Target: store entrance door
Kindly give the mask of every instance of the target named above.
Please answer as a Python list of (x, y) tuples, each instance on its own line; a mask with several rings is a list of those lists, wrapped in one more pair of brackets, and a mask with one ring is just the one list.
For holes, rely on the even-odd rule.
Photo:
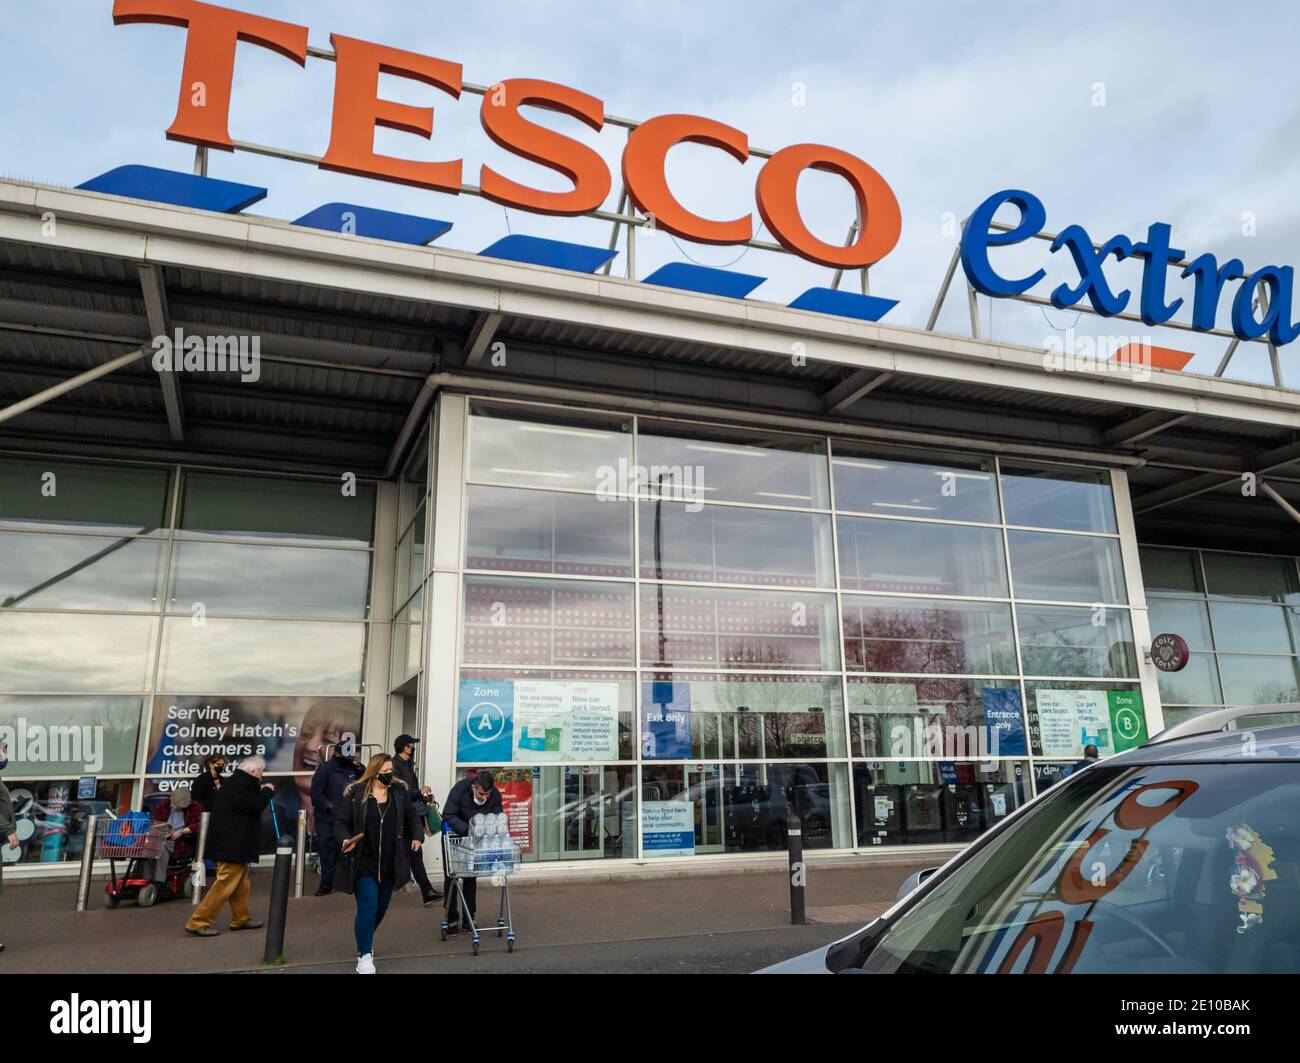
[(725, 852), (725, 822), (721, 772), (719, 764), (695, 764), (687, 766), (686, 775), (687, 793), (695, 808), (695, 840), (697, 853)]
[(562, 809), (561, 859), (597, 858), (603, 856), (602, 811), (609, 796), (605, 792), (603, 771), (586, 772), (580, 767), (565, 767)]

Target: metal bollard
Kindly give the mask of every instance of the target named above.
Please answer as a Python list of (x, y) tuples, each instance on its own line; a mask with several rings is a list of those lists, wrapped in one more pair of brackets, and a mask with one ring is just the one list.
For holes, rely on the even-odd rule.
[(92, 814), (86, 819), (85, 843), (82, 856), (77, 889), (76, 912), (84, 912), (87, 907), (92, 866), (99, 818), (98, 814)]
[(304, 888), (307, 824), (307, 814), (305, 810), (299, 810), (296, 836), (295, 859), (294, 899), (299, 899), (303, 897)]
[(210, 818), (210, 812), (204, 811), (201, 815), (200, 827), (192, 876), (191, 905), (196, 908), (200, 902), (201, 895), (206, 884), (206, 868), (204, 862)]
[(805, 893), (806, 873), (802, 848), (801, 821), (798, 816), (790, 816), (787, 821), (788, 833), (788, 850), (790, 885), (791, 925), (804, 925), (806, 921), (805, 912)]
[(270, 904), (266, 926), (266, 942), (263, 962), (267, 964), (282, 963), (292, 867), (294, 839), (287, 834), (280, 837), (275, 857)]

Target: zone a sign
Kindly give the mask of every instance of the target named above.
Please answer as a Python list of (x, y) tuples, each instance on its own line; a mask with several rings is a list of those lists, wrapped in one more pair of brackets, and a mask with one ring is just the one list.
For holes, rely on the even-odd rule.
[[(786, 251), (831, 268), (858, 269), (878, 262), (896, 246), (902, 229), (899, 205), (891, 186), (866, 162), (840, 149), (816, 144), (797, 144), (779, 150), (764, 162), (757, 178), (755, 207), (764, 224)], [(464, 190), (462, 158), (428, 161), (377, 154), (373, 148), (377, 126), (431, 138), (435, 109), (386, 100), (379, 95), (380, 74), (413, 79), (458, 99), (463, 86), (460, 63), (331, 33), (336, 69), (330, 139), (319, 167), (456, 195)], [(578, 216), (598, 209), (611, 191), (611, 174), (603, 158), (586, 144), (530, 121), (523, 112), (528, 106), (561, 113), (598, 132), (606, 124), (603, 101), (574, 88), (538, 79), (514, 78), (498, 82), (485, 91), (480, 118), (486, 134), (503, 149), (562, 174), (573, 186), (566, 192), (548, 192), (516, 182), (483, 164), (478, 173), (482, 196), (508, 207), (549, 215)], [(157, 23), (185, 28), (186, 42), (177, 113), (166, 134), (169, 138), (209, 148), (235, 150), (228, 126), (237, 43), (253, 44), (305, 65), (308, 49), (308, 27), (192, 0), (114, 0), (114, 23)], [(630, 130), (621, 165), (623, 183), (633, 204), (659, 228), (690, 241), (721, 245), (740, 244), (754, 238), (753, 212), (721, 220), (702, 217), (684, 208), (669, 186), (665, 172), (666, 155), (678, 143), (709, 145), (743, 164), (751, 155), (748, 138), (743, 131), (706, 117), (673, 113), (649, 119)], [(826, 243), (811, 232), (800, 213), (795, 191), (800, 177), (808, 169), (831, 172), (847, 182), (855, 196), (861, 225), (848, 246)]]

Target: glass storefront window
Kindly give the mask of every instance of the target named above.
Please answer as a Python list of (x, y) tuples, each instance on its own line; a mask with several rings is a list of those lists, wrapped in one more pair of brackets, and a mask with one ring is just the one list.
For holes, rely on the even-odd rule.
[(130, 810), (136, 783), (132, 780), (98, 779), (94, 798), (78, 798), (78, 778), (66, 778), (48, 781), (7, 780), (19, 842), (17, 850), (0, 844), (0, 856), (6, 864), (48, 864), (80, 861), (85, 848), (87, 822), (91, 815), (121, 814)]
[(1245, 705), (1291, 703), (1300, 701), (1300, 681), (1297, 677), (1297, 659), (1293, 657), (1227, 654), (1219, 653), (1218, 660), (1225, 702), (1229, 705)]
[(1001, 478), (1007, 524), (1020, 526), (1109, 533), (1117, 531), (1110, 476), (1104, 471), (1002, 461)]
[(1127, 610), (1108, 608), (1083, 608), (1068, 606), (1044, 606), (1017, 604), (1016, 609), (1024, 674), (1046, 676), (1132, 677), (1137, 675), (1137, 659), (1130, 617)]
[(511, 579), (466, 576), (462, 660), (466, 663), (493, 665), (634, 665), (633, 628), (633, 587), (629, 584), (550, 580)]
[(1027, 756), (1025, 720), (1018, 683), (1011, 681), (943, 678), (851, 676), (847, 684), (851, 755), (857, 757), (930, 758)]
[(423, 584), (425, 573), (425, 515), (422, 509), (412, 523), (401, 535), (397, 545), (394, 569), (394, 604), (399, 605), (407, 601), (413, 591)]
[(1213, 650), (1214, 644), (1210, 629), (1208, 611), (1205, 603), (1197, 601), (1152, 597), (1148, 599), (1150, 628), (1153, 635), (1164, 633), (1175, 633), (1184, 638), (1192, 651)]
[(641, 578), (701, 582), (830, 587), (834, 585), (830, 517), (826, 515), (714, 505), (696, 505), (658, 500), (640, 503)]
[(140, 697), (0, 695), (0, 733), (9, 742), (8, 778), (66, 774), (71, 776), (131, 774), (135, 769), (143, 703)]
[(629, 500), (605, 496), (471, 485), (468, 489), (466, 568), (528, 573), (546, 573), (594, 577), (628, 577), (632, 575), (632, 504)]
[(646, 472), (646, 485), (640, 493), (682, 499), (751, 503), (792, 508), (830, 508), (825, 445), (820, 439), (805, 441), (778, 434), (750, 433), (696, 426), (641, 421), (637, 443), (637, 462)]
[(1220, 652), (1274, 653), (1295, 654), (1300, 648), (1297, 642), (1297, 611), (1292, 608), (1269, 605), (1254, 605), (1211, 600), (1209, 607), (1217, 647)]
[(878, 450), (835, 442), (833, 463), (836, 506), (837, 510), (882, 515), (926, 517), (947, 520), (996, 523), (1000, 520), (994, 466), (992, 459), (941, 457), (926, 452)]
[(193, 614), (200, 605), (209, 616), (293, 616), (326, 619), (364, 619), (367, 611), (370, 556), (368, 551), (311, 549), (283, 546), (179, 541), (173, 547), (171, 590), (168, 611)]
[(1249, 598), (1278, 603), (1300, 604), (1300, 579), (1297, 575), (1295, 558), (1218, 553), (1206, 551), (1202, 555), (1205, 568), (1207, 591), (1210, 595), (1221, 595), (1226, 597)]
[(640, 684), (640, 756), (645, 760), (776, 758), (795, 756), (817, 758), (844, 756), (842, 696), (838, 677), (812, 677), (781, 675), (736, 675), (709, 673), (643, 673)]
[[(595, 758), (612, 761), (637, 759), (636, 682), (632, 672), (531, 669), (491, 669), (476, 667), (461, 670), (457, 719), (456, 762), (463, 764), (491, 762), (519, 765), (565, 762), (577, 763)], [(485, 726), (482, 710), (489, 712)], [(509, 720), (504, 729), (497, 721)]]
[(145, 534), (166, 527), (170, 474), (166, 469), (70, 463), (56, 460), (0, 457), (0, 525), (18, 528), (112, 533)]
[(840, 669), (833, 594), (742, 590), (657, 584), (641, 587), (641, 655), (643, 663), (670, 666), (816, 671), (835, 671)]
[(631, 492), (632, 437), (630, 420), (544, 409), (505, 408), (485, 404), (473, 406), (469, 423), (469, 479), (474, 482), (595, 492), (610, 495)]
[[(9, 783), (20, 820), (21, 851), (6, 861), (49, 862), (80, 857), (85, 813), (126, 812), (141, 798), (138, 759), (144, 749), (146, 776), (190, 780), (208, 751), (218, 748), (234, 759), (260, 752), (270, 759), (281, 823), (292, 822), (299, 808), (310, 810), (309, 785), (324, 746), (360, 729), (375, 488), (322, 481), (198, 471), (183, 473), (181, 509), (169, 512), (173, 469), (0, 458), (0, 730), (10, 746)], [(97, 796), (77, 801), (78, 778), (98, 778)], [(268, 813), (263, 848), (270, 852), (276, 836)], [(268, 540), (265, 544), (228, 542), (241, 536)], [(155, 688), (174, 692), (147, 697)]]
[(429, 429), (426, 427), (412, 448), (398, 485), (398, 519), (399, 527), (405, 527), (415, 513), (422, 508), (428, 485)]
[(158, 622), (156, 616), (100, 615), (11, 611), (0, 613), (0, 692), (135, 693), (149, 690)]
[(1139, 552), (1144, 585), (1148, 593), (1200, 595), (1204, 593), (1199, 556), (1196, 551), (1142, 547)]
[(853, 782), (857, 816), (856, 835), (858, 847), (882, 845), (968, 843), (1028, 801), (1031, 796), (1028, 765), (1021, 761), (977, 762), (966, 761), (868, 760), (853, 764)]
[(978, 597), (1007, 597), (1008, 591), (1002, 534), (999, 529), (898, 520), (838, 517), (837, 530), (841, 580), (844, 590), (916, 593)]
[(849, 671), (1012, 675), (1016, 674), (1010, 606), (1006, 604), (923, 598), (843, 596), (844, 647), (846, 667)]
[(0, 609), (64, 609), (133, 612), (156, 612), (162, 580), (162, 558), (166, 543), (159, 539), (0, 532)]
[(411, 599), (409, 603), (400, 609), (394, 619), (391, 641), (391, 666), (390, 685), (395, 688), (410, 676), (421, 670), (422, 653), (423, 587)]
[(787, 848), (788, 819), (792, 814), (801, 817), (803, 849), (847, 848), (852, 846), (846, 766), (842, 763), (810, 762), (762, 762), (728, 763), (707, 762), (677, 765), (648, 763), (640, 768), (643, 858), (674, 857), (730, 852), (783, 851)]
[(1060, 680), (1025, 680), (1031, 754), (1036, 757), (1067, 760), (1072, 764), (1083, 757), (1086, 744), (1096, 745), (1103, 757), (1140, 744), (1143, 737), (1135, 716), (1144, 716), (1145, 711), (1139, 686), (1135, 683), (1122, 683), (1098, 681), (1072, 682)]
[(203, 692), (236, 693), (353, 693), (361, 691), (366, 631), (365, 624), (327, 621), (278, 621), (208, 618), (200, 625), (191, 618), (168, 618), (164, 623), (158, 688), (179, 693)]
[(189, 472), (184, 476), (179, 532), (194, 538), (263, 538), (285, 543), (369, 546), (373, 533), (375, 488), (372, 484), (356, 483), (354, 493), (344, 494), (345, 483), (203, 472)]
[(1050, 599), (1093, 603), (1128, 604), (1119, 539), (1010, 530), (1007, 534), (1016, 597), (1023, 599)]
[(521, 845), (524, 861), (568, 860), (635, 857), (637, 838), (635, 766), (583, 764), (525, 769), (507, 769), (497, 774), (497, 788), (501, 791), (513, 838)]
[(1218, 672), (1214, 655), (1205, 653), (1191, 653), (1186, 668), (1174, 673), (1160, 672), (1157, 678), (1162, 705), (1217, 705), (1222, 703)]
[(567, 861), (593, 859), (634, 859), (637, 855), (637, 821), (636, 766), (586, 763), (582, 764), (521, 766), (516, 765), (469, 767), (458, 773), (463, 777), (471, 777), (481, 770), (490, 770), (501, 799), (512, 841), (520, 847), (523, 862)]

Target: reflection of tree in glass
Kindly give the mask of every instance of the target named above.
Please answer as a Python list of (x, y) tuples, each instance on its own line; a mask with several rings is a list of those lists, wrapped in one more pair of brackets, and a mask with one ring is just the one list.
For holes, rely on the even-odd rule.
[(1295, 684), (1288, 684), (1272, 680), (1255, 687), (1249, 703), (1261, 705), (1292, 704), (1300, 701), (1300, 691)]
[(962, 635), (960, 614), (945, 609), (864, 608), (850, 610), (845, 618), (846, 654), (851, 663), (868, 671), (962, 672), (974, 670), (967, 661), (968, 639)]

